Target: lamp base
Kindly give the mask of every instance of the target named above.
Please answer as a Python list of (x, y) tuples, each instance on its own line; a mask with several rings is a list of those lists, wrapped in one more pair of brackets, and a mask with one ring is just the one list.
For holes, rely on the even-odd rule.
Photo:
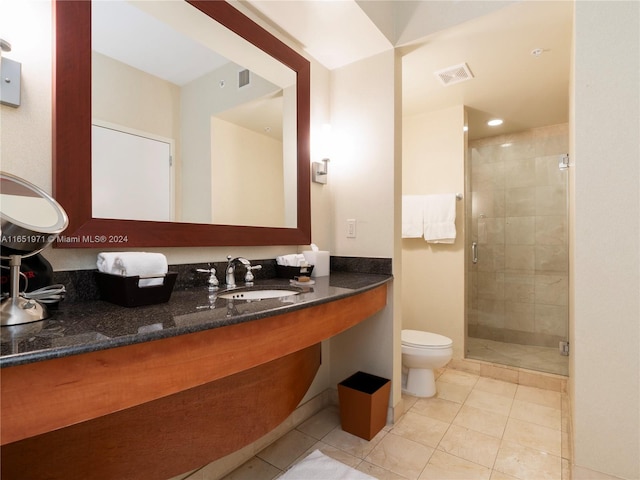
[(1, 326), (10, 326), (39, 321), (46, 319), (50, 316), (45, 306), (35, 300), (17, 296), (19, 297), (12, 297), (2, 300), (0, 311), (0, 322)]

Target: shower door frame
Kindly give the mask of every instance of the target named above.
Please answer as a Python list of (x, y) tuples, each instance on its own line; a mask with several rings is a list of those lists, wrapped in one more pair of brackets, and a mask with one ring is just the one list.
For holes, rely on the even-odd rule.
[[(465, 357), (547, 372), (567, 375), (568, 363), (565, 356), (546, 365), (527, 361), (525, 355), (503, 359), (495, 352), (484, 356), (470, 351), (471, 337), (513, 344), (526, 344), (555, 349), (560, 358), (560, 342), (568, 342), (569, 324), (569, 263), (568, 206), (569, 188), (567, 167), (561, 168), (568, 149), (568, 124), (563, 124), (469, 142), (465, 160), (465, 209), (467, 225), (465, 276), (466, 295), (465, 316)], [(473, 262), (473, 254), (477, 255), (477, 263)]]

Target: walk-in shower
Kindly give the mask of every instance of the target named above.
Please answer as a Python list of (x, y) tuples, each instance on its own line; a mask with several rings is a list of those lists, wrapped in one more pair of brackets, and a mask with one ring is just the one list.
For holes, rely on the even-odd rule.
[(568, 374), (568, 301), (568, 172), (559, 165), (569, 150), (568, 128), (567, 124), (539, 128), (518, 133), (482, 139), (469, 142), (467, 159), (466, 230), (467, 271), (466, 278), (466, 356), (470, 358), (557, 374)]

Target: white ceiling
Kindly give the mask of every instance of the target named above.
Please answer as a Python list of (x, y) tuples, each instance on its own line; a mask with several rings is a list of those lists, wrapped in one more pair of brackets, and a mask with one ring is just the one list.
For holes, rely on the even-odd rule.
[(248, 3), (274, 23), (279, 28), (298, 41), (311, 56), (327, 68), (334, 69), (392, 48), (392, 44), (357, 4), (354, 0), (248, 0)]
[[(542, 126), (568, 122), (569, 111), (570, 54), (572, 31), (572, 3), (557, 1), (534, 1), (510, 5), (492, 13), (428, 36), (417, 43), (401, 48), (403, 55), (403, 111), (405, 116), (462, 104), (469, 108), (469, 138), (480, 138)], [(474, 76), (472, 80), (443, 87), (433, 72), (463, 62), (467, 63)], [(493, 117), (503, 118), (505, 124), (498, 128), (486, 127), (486, 121)], [(542, 54), (536, 57), (530, 53), (535, 49), (542, 49)]]
[[(403, 55), (403, 114), (410, 115), (463, 104), (469, 108), (469, 138), (478, 138), (568, 121), (570, 54), (572, 30), (572, 1), (539, 1), (503, 2), (476, 0), (456, 1), (422, 0), (415, 1), (337, 0), (248, 0), (248, 4), (255, 8), (278, 28), (297, 40), (309, 54), (331, 70), (397, 46)], [(433, 72), (464, 62), (468, 64), (474, 76), (473, 80), (446, 87), (441, 86)], [(504, 118), (503, 126), (489, 130), (484, 123), (491, 117)], [(529, 53), (537, 47), (544, 51), (536, 58)]]
[[(125, 1), (93, 1), (92, 8), (92, 48), (100, 53), (180, 86), (184, 85), (229, 62), (229, 60), (166, 24)], [(185, 50), (189, 52), (188, 56), (184, 54)], [(142, 36), (145, 41), (140, 41)]]

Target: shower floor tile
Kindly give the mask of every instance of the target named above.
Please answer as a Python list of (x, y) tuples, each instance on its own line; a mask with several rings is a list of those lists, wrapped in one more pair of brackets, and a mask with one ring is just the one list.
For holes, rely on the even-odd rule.
[(467, 337), (466, 342), (467, 358), (538, 371), (568, 376), (568, 357), (559, 354), (558, 348), (522, 345), (477, 338)]

